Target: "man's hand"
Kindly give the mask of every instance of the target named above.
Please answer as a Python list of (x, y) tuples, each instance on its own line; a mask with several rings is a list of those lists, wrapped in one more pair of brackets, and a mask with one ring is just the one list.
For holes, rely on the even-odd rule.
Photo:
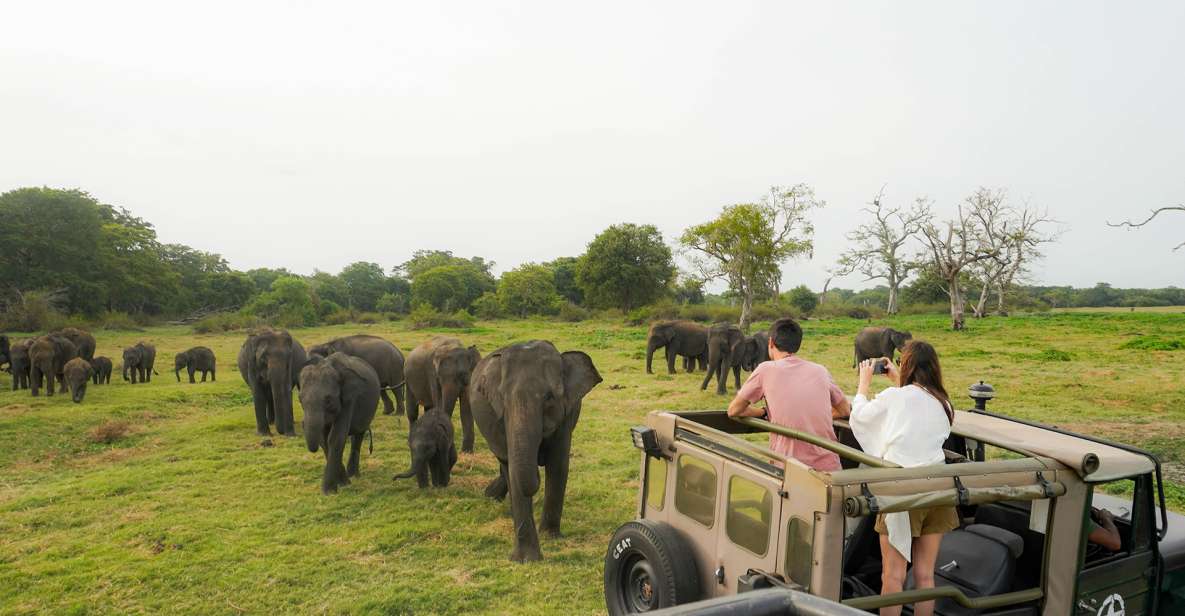
[(733, 399), (728, 408), (727, 413), (729, 417), (763, 417), (766, 413), (766, 409), (753, 406), (750, 401), (738, 395)]

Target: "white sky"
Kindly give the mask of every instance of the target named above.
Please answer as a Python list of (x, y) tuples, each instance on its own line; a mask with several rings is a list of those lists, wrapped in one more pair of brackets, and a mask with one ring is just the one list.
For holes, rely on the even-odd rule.
[[(1086, 286), (1104, 280), (1119, 286), (1185, 286), (1185, 250), (1170, 252), (1185, 236), (1185, 215), (1167, 216), (1142, 231), (1111, 229), (1104, 224), (1185, 199), (1185, 2), (785, 3), (433, 2), (202, 2), (48, 2), (5, 2), (0, 23), (0, 191), (30, 185), (82, 188), (155, 223), (162, 239), (224, 254), (236, 268), (285, 266), (300, 272), (333, 271), (356, 259), (395, 265), (421, 247), (492, 258), (501, 269), (581, 252), (595, 233), (615, 222), (655, 223), (672, 245), (684, 227), (711, 218), (726, 204), (757, 199), (772, 184), (810, 183), (829, 206), (816, 216), (815, 259), (786, 265), (784, 285), (822, 285), (859, 210), (884, 183), (890, 203), (928, 194), (945, 213), (978, 185), (1004, 188), (1066, 222), (1070, 229), (1036, 273), (1040, 282)], [(832, 285), (863, 287), (858, 275)]]

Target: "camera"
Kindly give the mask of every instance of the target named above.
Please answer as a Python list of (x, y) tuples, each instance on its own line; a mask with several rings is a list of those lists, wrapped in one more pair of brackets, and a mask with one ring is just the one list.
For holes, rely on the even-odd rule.
[(887, 374), (887, 361), (883, 359), (876, 359), (872, 365), (873, 369), (872, 371), (874, 375), (879, 374)]

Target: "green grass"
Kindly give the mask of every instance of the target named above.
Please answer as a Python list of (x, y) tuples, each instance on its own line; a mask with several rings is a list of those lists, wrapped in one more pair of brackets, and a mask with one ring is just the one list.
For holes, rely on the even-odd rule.
[[(142, 332), (97, 332), (100, 354), (118, 358), (120, 347), (142, 339), (157, 343), (160, 375), (147, 385), (92, 386), (83, 405), (73, 405), (66, 396), (32, 399), (27, 392), (0, 392), (0, 611), (7, 613), (312, 613), (602, 613), (602, 560), (611, 532), (634, 515), (638, 458), (626, 431), (652, 409), (720, 408), (726, 400), (697, 388), (702, 375), (645, 375), (643, 368), (645, 328), (606, 322), (483, 321), (457, 335), (486, 352), (513, 341), (550, 338), (561, 350), (580, 349), (591, 354), (605, 381), (588, 396), (576, 434), (561, 539), (542, 538), (545, 561), (528, 565), (509, 564), (512, 526), (507, 507), (480, 495), (496, 467), (479, 434), (476, 454), (461, 456), (448, 489), (420, 491), (413, 482), (390, 480), (408, 466), (406, 423), (380, 414), (375, 423), (375, 452), (363, 454), (362, 476), (333, 497), (318, 493), (323, 456), (309, 453), (300, 439), (274, 438), (269, 448), (255, 434), (250, 397), (233, 364), (242, 333), (193, 334), (188, 327), (151, 328)], [(951, 333), (943, 316), (900, 317), (883, 321), (934, 343), (942, 356), (946, 382), (957, 402), (966, 404), (965, 387), (982, 378), (997, 388), (994, 410), (1146, 446), (1166, 460), (1173, 508), (1184, 509), (1185, 353), (1146, 347), (1126, 348), (1128, 341), (1185, 339), (1185, 318), (1169, 312), (1051, 314), (969, 321), (969, 331)], [(846, 392), (854, 388), (851, 339), (864, 320), (807, 321), (803, 355), (828, 366)], [(221, 363), (218, 383), (178, 384), (169, 371), (173, 354), (198, 343), (214, 349)], [(384, 335), (406, 351), (438, 330), (410, 330), (400, 324), (333, 326), (292, 332), (306, 345), (351, 332)], [(111, 444), (93, 443), (90, 430), (113, 419), (131, 422), (131, 434)]]

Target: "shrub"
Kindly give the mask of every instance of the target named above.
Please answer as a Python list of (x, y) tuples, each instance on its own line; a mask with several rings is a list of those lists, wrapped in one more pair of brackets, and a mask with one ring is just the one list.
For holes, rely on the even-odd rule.
[(560, 307), (558, 314), (560, 320), (568, 322), (578, 322), (590, 318), (590, 314), (588, 310), (571, 302), (567, 302)]
[(95, 321), (94, 326), (97, 329), (113, 330), (136, 331), (142, 331), (143, 329), (137, 320), (127, 313), (118, 311), (107, 311)]
[(792, 289), (785, 294), (786, 301), (797, 309), (802, 314), (810, 314), (819, 304), (818, 296), (805, 285), (801, 285)]
[(409, 301), (407, 295), (399, 295), (392, 293), (384, 293), (379, 299), (376, 304), (376, 309), (381, 312), (392, 313), (406, 313), (409, 309)]
[(0, 318), (3, 329), (27, 332), (55, 329), (62, 326), (66, 319), (61, 310), (67, 301), (65, 291), (34, 290), (21, 293), (14, 293), (15, 298), (9, 302)]
[(1125, 342), (1118, 348), (1122, 350), (1130, 349), (1141, 350), (1149, 350), (1166, 351), (1185, 350), (1185, 340), (1177, 339), (1164, 339), (1152, 336), (1142, 336)]
[(322, 320), (326, 325), (341, 325), (354, 321), (354, 316), (351, 311), (346, 310), (338, 308), (339, 309), (324, 316)]
[(126, 437), (131, 430), (131, 426), (129, 422), (125, 420), (109, 420), (96, 426), (89, 431), (88, 437), (91, 442), (98, 444), (111, 444)]
[(362, 324), (375, 324), (379, 322), (383, 319), (383, 315), (376, 312), (366, 312), (355, 313), (354, 322)]
[(683, 306), (680, 312), (680, 318), (690, 320), (707, 323), (711, 321), (712, 317), (712, 313), (709, 307), (701, 304), (697, 305), (689, 305)]
[(503, 273), (497, 287), (496, 295), (504, 310), (513, 315), (520, 317), (538, 314), (553, 314), (557, 312), (560, 304), (564, 301), (557, 292), (554, 281), (554, 272), (546, 266), (530, 263)]
[(480, 318), (490, 320), (502, 318), (505, 316), (502, 303), (494, 292), (486, 292), (473, 302), (473, 308), (476, 315)]
[(343, 312), (343, 308), (337, 303), (331, 300), (322, 299), (317, 306), (317, 314), (324, 319), (329, 317), (337, 313)]
[(422, 305), (412, 310), (409, 316), (410, 325), (412, 329), (421, 329), (431, 327), (458, 328), (467, 328), (472, 326), (475, 320), (473, 316), (463, 310), (458, 310), (451, 314), (442, 313), (426, 305)]
[(878, 306), (866, 305), (858, 305), (836, 302), (829, 302), (819, 305), (814, 311), (814, 316), (822, 318), (839, 318), (844, 317), (864, 320), (884, 317), (884, 310)]
[(772, 321), (784, 317), (799, 318), (801, 312), (791, 305), (778, 302), (771, 302), (753, 305), (751, 312), (751, 321)]
[(949, 313), (949, 304), (945, 303), (913, 303), (902, 305), (899, 309), (899, 313), (903, 315), (940, 314)]
[(204, 318), (192, 326), (193, 332), (201, 334), (226, 332), (251, 329), (263, 325), (263, 321), (254, 316), (241, 313), (221, 313)]

